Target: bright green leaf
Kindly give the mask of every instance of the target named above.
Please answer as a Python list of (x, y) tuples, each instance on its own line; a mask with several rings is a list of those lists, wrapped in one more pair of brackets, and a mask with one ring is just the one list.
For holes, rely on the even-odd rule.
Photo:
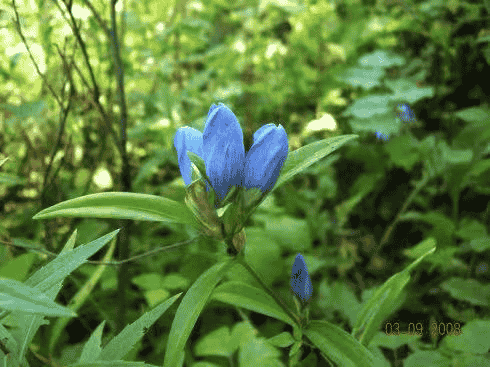
[(207, 302), (216, 285), (234, 262), (230, 259), (223, 262), (217, 263), (205, 272), (197, 279), (184, 296), (176, 312), (168, 338), (165, 356), (164, 367), (177, 367), (182, 366), (185, 345), (199, 316)]
[(334, 325), (325, 321), (313, 320), (303, 332), (313, 344), (320, 349), (323, 354), (340, 366), (347, 367), (362, 367), (375, 366), (375, 359), (371, 352), (353, 337), (345, 331)]
[(427, 256), (435, 251), (436, 247), (433, 247), (413, 262), (402, 271), (394, 275), (387, 280), (364, 305), (363, 309), (358, 315), (357, 321), (352, 331), (352, 335), (364, 345), (368, 345), (372, 338), (378, 331), (381, 322), (392, 313), (399, 297), (403, 289), (410, 280), (410, 271)]
[(336, 150), (349, 141), (357, 137), (357, 135), (344, 135), (322, 140), (305, 146), (289, 153), (283, 167), (280, 175), (273, 189), (273, 190), (279, 187), (294, 176), (322, 158)]
[(184, 204), (165, 198), (159, 196), (125, 192), (109, 192), (89, 195), (65, 201), (45, 209), (35, 215), (32, 219), (45, 219), (59, 217), (111, 218), (116, 219), (124, 219), (173, 222), (197, 225), (197, 224), (191, 212)]
[(234, 306), (243, 308), (265, 315), (275, 318), (291, 325), (295, 325), (295, 323), (272, 298), (264, 291), (249, 284), (235, 281), (226, 282), (215, 289), (212, 295), (212, 299), (220, 301)]

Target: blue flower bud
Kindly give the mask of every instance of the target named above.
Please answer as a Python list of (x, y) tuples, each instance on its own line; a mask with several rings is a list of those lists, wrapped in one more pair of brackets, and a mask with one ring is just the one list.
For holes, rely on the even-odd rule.
[(203, 157), (206, 167), (206, 173), (220, 201), (224, 198), (232, 186), (242, 186), (243, 179), (244, 159), (245, 155), (242, 130), (236, 117), (230, 109), (221, 103), (217, 106), (213, 104), (208, 113), (203, 135)]
[(178, 129), (174, 138), (174, 145), (177, 151), (179, 167), (181, 174), (186, 185), (190, 185), (192, 181), (191, 171), (192, 172), (191, 162), (187, 154), (188, 150), (202, 157), (203, 151), (203, 134), (197, 130), (189, 127), (183, 127)]
[(263, 126), (254, 133), (254, 140), (251, 148), (247, 154), (245, 160), (244, 187), (248, 189), (253, 188), (257, 188), (264, 192), (269, 192), (273, 187), (276, 182), (282, 167), (288, 155), (288, 140), (287, 135), (284, 129), (281, 125), (277, 126), (271, 123)]
[(292, 273), (290, 283), (291, 288), (294, 293), (304, 302), (308, 301), (311, 296), (313, 291), (313, 287), (311, 281), (305, 261), (302, 255), (298, 253), (295, 259), (292, 269)]
[(414, 113), (410, 106), (406, 103), (401, 103), (403, 104), (398, 104), (396, 107), (397, 116), (399, 117), (401, 121), (405, 123), (410, 122), (415, 122), (416, 118)]

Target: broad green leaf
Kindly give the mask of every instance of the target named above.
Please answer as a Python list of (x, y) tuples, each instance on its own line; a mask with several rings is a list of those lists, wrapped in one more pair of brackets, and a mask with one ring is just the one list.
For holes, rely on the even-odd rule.
[(434, 87), (420, 87), (413, 81), (408, 79), (402, 78), (398, 78), (393, 80), (385, 80), (384, 83), (393, 93), (390, 98), (396, 101), (404, 101), (408, 103), (413, 104), (418, 101), (425, 98), (429, 98), (433, 97), (434, 93)]
[(183, 204), (169, 199), (153, 195), (123, 192), (109, 192), (89, 195), (65, 201), (45, 209), (35, 215), (32, 219), (44, 219), (60, 217), (107, 218), (173, 222), (197, 225), (197, 223), (189, 209)]
[(272, 191), (279, 187), (294, 176), (322, 158), (336, 150), (349, 141), (359, 136), (353, 134), (351, 135), (344, 135), (322, 140), (302, 147), (292, 152), (289, 152), (288, 156), (281, 171), (281, 173)]
[[(363, 97), (357, 99), (341, 114), (344, 116), (353, 116), (354, 118), (367, 120), (380, 115), (384, 115), (390, 111), (391, 94), (376, 94)], [(391, 115), (391, 122), (393, 122), (393, 115)]]
[(291, 325), (295, 325), (295, 323), (272, 298), (264, 290), (242, 282), (236, 281), (229, 281), (217, 287), (212, 294), (212, 299), (217, 300), (232, 305), (243, 308), (265, 315), (275, 318)]
[(54, 317), (64, 316), (68, 317), (72, 317), (76, 316), (76, 313), (67, 308), (57, 304), (43, 293), (37, 289), (29, 286), (19, 281), (4, 278), (0, 280), (0, 305), (2, 309), (6, 311), (27, 313), (44, 315)]
[(381, 79), (385, 76), (386, 72), (383, 68), (359, 67), (351, 67), (337, 77), (337, 80), (344, 82), (351, 85), (356, 88), (361, 86), (363, 89), (370, 90), (377, 86), (381, 85)]
[(233, 258), (228, 260), (215, 264), (197, 279), (184, 296), (176, 312), (169, 335), (166, 348), (164, 367), (177, 367), (182, 366), (183, 362), (185, 344), (200, 314), (207, 302), (216, 285), (227, 271), (233, 263)]
[(434, 246), (413, 262), (402, 271), (394, 275), (387, 280), (364, 305), (362, 310), (359, 315), (352, 331), (352, 335), (364, 345), (367, 346), (378, 330), (380, 323), (394, 311), (394, 307), (403, 289), (410, 280), (410, 271), (417, 265), (427, 256), (435, 251), (436, 247)]
[(375, 366), (376, 360), (369, 350), (348, 333), (333, 324), (320, 320), (315, 320), (310, 322), (306, 329), (302, 332), (315, 346), (319, 348), (322, 353), (338, 365), (344, 367), (366, 367)]
[[(445, 350), (451, 350), (469, 354), (474, 354), (488, 357), (488, 351), (490, 347), (490, 320), (471, 320), (459, 330), (453, 329), (453, 335), (448, 335), (444, 337), (441, 347)], [(488, 364), (467, 364), (464, 366), (487, 366)]]
[(97, 360), (103, 360), (108, 361), (122, 359), (136, 344), (140, 340), (141, 340), (146, 332), (176, 300), (180, 297), (182, 293), (179, 293), (144, 314), (137, 320), (131, 324), (128, 325), (103, 348)]
[(404, 57), (382, 50), (377, 50), (369, 54), (365, 54), (358, 59), (358, 64), (364, 67), (383, 68), (389, 68), (395, 66), (400, 66), (404, 65), (406, 61)]
[(475, 279), (466, 279), (458, 277), (452, 277), (441, 284), (441, 288), (445, 291), (449, 292), (451, 296), (455, 299), (466, 302), (476, 306), (486, 307), (490, 306), (490, 286), (482, 283)]

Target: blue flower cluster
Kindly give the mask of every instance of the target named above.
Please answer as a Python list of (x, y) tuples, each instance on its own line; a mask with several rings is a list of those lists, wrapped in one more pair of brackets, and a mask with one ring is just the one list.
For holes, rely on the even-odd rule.
[(252, 147), (245, 155), (242, 130), (235, 115), (228, 107), (221, 103), (217, 105), (213, 104), (209, 110), (203, 133), (190, 127), (181, 127), (176, 133), (174, 140), (174, 145), (177, 151), (180, 171), (186, 185), (191, 184), (192, 180), (191, 172), (192, 168), (190, 159), (187, 155), (187, 151), (191, 151), (203, 159), (206, 167), (206, 174), (219, 200), (223, 200), (232, 187), (257, 188), (266, 193), (272, 189), (277, 179), (288, 154), (288, 138), (285, 130), (281, 125), (277, 126), (271, 123), (263, 126), (254, 133)]

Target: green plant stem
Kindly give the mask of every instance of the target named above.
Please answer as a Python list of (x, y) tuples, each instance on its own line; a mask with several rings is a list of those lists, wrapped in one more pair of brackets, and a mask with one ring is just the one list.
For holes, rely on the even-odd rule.
[(416, 196), (420, 191), (429, 181), (431, 176), (424, 170), (422, 179), (416, 184), (413, 190), (410, 194), (405, 201), (396, 217), (387, 229), (384, 234), (378, 246), (375, 250), (376, 255), (388, 241), (391, 234), (395, 226), (400, 219), (401, 215), (405, 212)]
[(289, 307), (274, 293), (270, 287), (266, 285), (252, 267), (247, 263), (245, 258), (244, 251), (241, 251), (237, 256), (238, 262), (245, 267), (250, 274), (257, 280), (262, 287), (276, 302), (288, 315), (292, 319), (294, 320), (299, 327), (301, 327), (301, 321), (299, 317), (289, 309)]

